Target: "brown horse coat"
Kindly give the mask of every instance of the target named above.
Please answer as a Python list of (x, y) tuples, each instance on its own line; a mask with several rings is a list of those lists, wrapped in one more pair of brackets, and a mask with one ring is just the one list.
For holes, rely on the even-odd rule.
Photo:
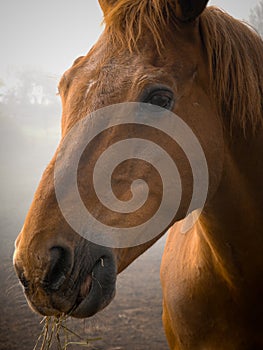
[[(65, 137), (73, 126), (90, 112), (115, 103), (139, 101), (141, 96), (154, 86), (158, 86), (158, 101), (163, 101), (164, 88), (173, 98), (172, 110), (184, 120), (196, 134), (205, 153), (209, 171), (209, 189), (205, 207), (194, 227), (185, 234), (180, 233), (182, 222), (175, 224), (170, 230), (162, 260), (161, 275), (163, 290), (163, 321), (170, 349), (195, 349), (250, 350), (263, 349), (263, 254), (262, 215), (263, 201), (262, 114), (263, 42), (252, 29), (216, 8), (206, 8), (207, 1), (159, 0), (99, 0), (105, 16), (105, 30), (98, 42), (87, 55), (78, 59), (62, 77), (59, 88), (63, 106), (62, 125), (62, 136)], [(114, 297), (116, 275), (153, 244), (165, 231), (149, 242), (135, 247), (117, 249), (98, 246), (86, 241), (69, 226), (59, 208), (54, 187), (55, 156), (44, 173), (22, 230), (16, 242), (14, 263), (29, 303), (33, 309), (45, 315), (71, 314), (76, 317), (88, 317), (105, 307)], [(162, 194), (157, 175), (148, 164), (124, 163), (121, 174), (114, 173), (112, 181), (116, 196), (124, 200), (129, 200), (131, 178), (143, 178), (154, 190), (150, 193), (149, 204), (142, 211), (126, 221), (121, 214), (110, 212), (100, 206), (92, 191), (87, 190), (84, 179), (91, 178), (93, 165), (102, 151), (122, 137), (123, 129), (118, 128), (102, 135), (84, 154), (80, 162), (79, 185), (83, 200), (93, 213), (110, 226), (126, 227), (152, 215), (158, 206)], [(193, 181), (189, 163), (185, 161), (179, 148), (172, 143), (164, 141), (161, 134), (142, 128), (136, 131), (131, 126), (128, 132), (162, 145), (176, 162), (182, 176), (183, 197), (180, 207), (170, 226), (186, 217), (192, 193)], [(65, 197), (70, 198), (72, 188), (69, 183), (65, 188)], [(74, 156), (73, 147), (68, 149), (68, 159)], [(59, 170), (63, 173), (68, 164), (64, 164)]]

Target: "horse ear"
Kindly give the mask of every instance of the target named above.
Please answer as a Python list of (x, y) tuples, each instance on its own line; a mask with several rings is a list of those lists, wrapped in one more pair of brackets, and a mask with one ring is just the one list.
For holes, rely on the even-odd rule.
[(183, 22), (187, 22), (194, 21), (203, 11), (206, 7), (208, 0), (175, 0), (176, 4), (175, 12), (176, 16), (177, 19)]
[(104, 14), (106, 14), (108, 10), (112, 7), (117, 0), (98, 0), (99, 3), (102, 10)]

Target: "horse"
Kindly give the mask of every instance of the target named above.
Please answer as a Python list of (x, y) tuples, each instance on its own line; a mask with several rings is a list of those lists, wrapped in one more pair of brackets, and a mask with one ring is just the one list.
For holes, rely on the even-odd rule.
[[(263, 349), (263, 254), (263, 214), (263, 159), (262, 154), (263, 138), (262, 119), (263, 44), (261, 38), (252, 28), (215, 7), (208, 7), (207, 0), (100, 0), (105, 26), (102, 35), (86, 56), (79, 57), (60, 79), (59, 88), (63, 108), (61, 144), (77, 123), (98, 110), (123, 103), (138, 103), (167, 111), (180, 117), (195, 134), (205, 155), (209, 177), (206, 200), (201, 210), (198, 202), (189, 209), (194, 187), (192, 169), (180, 146), (154, 128), (134, 123), (116, 126), (99, 133), (82, 153), (78, 166), (78, 186), (82, 201), (93, 215), (108, 226), (123, 229), (140, 224), (154, 215), (161, 202), (163, 187), (158, 173), (148, 162), (138, 159), (125, 160), (113, 171), (111, 181), (115, 196), (122, 202), (129, 201), (132, 196), (131, 185), (134, 179), (143, 179), (150, 189), (145, 203), (133, 213), (118, 212), (101, 205), (92, 186), (93, 170), (97, 160), (107, 148), (131, 135), (139, 139), (147, 139), (163, 148), (177, 165), (181, 181), (181, 201), (175, 215), (160, 233), (157, 228), (150, 240), (131, 246), (112, 246), (99, 244), (84, 237), (72, 227), (61, 210), (56, 193), (54, 175), (58, 158), (62, 160), (56, 172), (63, 175), (74, 156), (75, 145), (83, 136), (80, 129), (62, 155), (58, 150), (44, 172), (21, 231), (15, 243), (14, 265), (30, 307), (42, 315), (70, 315), (77, 318), (90, 317), (106, 307), (114, 297), (116, 276), (169, 230), (161, 265), (161, 281), (163, 293), (163, 324), (170, 349), (217, 349)], [(72, 183), (64, 182), (64, 198), (70, 198), (73, 192)], [(189, 214), (197, 218), (184, 230)], [(72, 206), (71, 213), (78, 215)]]

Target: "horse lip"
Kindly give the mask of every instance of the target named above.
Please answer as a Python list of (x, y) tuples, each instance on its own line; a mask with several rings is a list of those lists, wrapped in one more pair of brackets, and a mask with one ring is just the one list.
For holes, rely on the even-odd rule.
[(45, 292), (49, 297), (50, 299), (48, 306), (41, 305), (41, 303), (33, 301), (31, 295), (25, 287), (24, 290), (24, 294), (28, 303), (29, 307), (35, 312), (44, 316), (58, 316), (62, 314), (67, 314), (71, 316), (73, 311), (76, 309), (89, 294), (92, 284), (92, 276), (90, 272), (81, 284), (78, 292), (73, 306), (67, 310), (62, 311), (60, 307), (57, 305), (57, 301), (54, 302), (53, 296), (58, 296), (61, 301), (61, 297), (59, 291), (54, 291), (54, 293), (47, 293), (46, 289)]
[(115, 295), (115, 291), (116, 273), (112, 276), (109, 286), (105, 286), (103, 279), (97, 279), (98, 270), (105, 268), (102, 266), (101, 259), (94, 265), (94, 267), (91, 274), (89, 273), (82, 283), (80, 287), (78, 296), (75, 304), (68, 314), (69, 315), (76, 318), (84, 318), (92, 316), (107, 306), (111, 302)]
[(91, 288), (92, 280), (92, 275), (90, 274), (88, 274), (86, 278), (82, 284), (80, 288), (80, 297), (82, 297), (84, 299), (89, 293)]
[[(72, 278), (72, 276), (65, 281), (62, 288), (60, 290), (48, 293), (44, 290), (47, 298), (46, 302), (40, 301), (35, 294), (35, 298), (31, 295), (30, 290), (24, 290), (24, 293), (32, 310), (42, 315), (49, 316), (62, 314), (78, 318), (84, 318), (92, 316), (109, 304), (115, 295), (115, 285), (117, 273), (114, 257), (109, 254), (99, 258), (92, 268), (87, 271), (81, 277), (78, 281)], [(43, 284), (38, 287), (40, 292), (43, 288)], [(78, 286), (74, 291), (73, 287), (77, 285)], [(67, 281), (71, 284), (67, 286)]]
[[(113, 299), (115, 295), (115, 288), (114, 290), (108, 297), (103, 299), (103, 300), (96, 295), (94, 295), (95, 293), (90, 292), (88, 296), (82, 300), (79, 304), (74, 306), (72, 310), (72, 311), (67, 314), (70, 316), (76, 318), (86, 318), (91, 317), (101, 310), (105, 308)], [(91, 298), (96, 297), (97, 301), (92, 303)]]

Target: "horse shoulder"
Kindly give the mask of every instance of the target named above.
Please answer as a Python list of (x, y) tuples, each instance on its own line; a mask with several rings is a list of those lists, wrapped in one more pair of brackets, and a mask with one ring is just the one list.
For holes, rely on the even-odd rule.
[[(180, 349), (184, 350), (189, 349), (218, 349), (230, 350), (239, 343), (238, 337), (234, 337), (233, 334), (238, 333), (239, 329), (231, 329), (226, 321), (232, 317), (236, 317), (236, 310), (232, 310), (233, 300), (227, 285), (220, 277), (213, 265), (213, 260), (208, 247), (202, 239), (199, 231), (201, 228), (198, 223), (186, 234), (181, 234), (181, 229), (182, 221), (170, 229), (167, 239), (161, 266), (161, 280), (163, 292), (163, 322), (167, 338), (171, 349), (176, 350)], [(233, 320), (229, 323), (233, 324)], [(225, 342), (221, 341), (225, 338)]]

